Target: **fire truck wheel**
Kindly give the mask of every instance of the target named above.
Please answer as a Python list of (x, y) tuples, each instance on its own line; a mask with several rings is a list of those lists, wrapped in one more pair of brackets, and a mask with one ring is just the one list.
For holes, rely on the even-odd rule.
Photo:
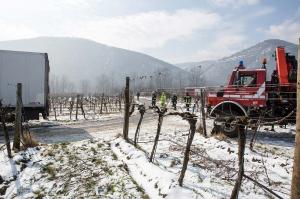
[(222, 130), (223, 132), (222, 133), (228, 137), (230, 138), (234, 138), (238, 136), (238, 132), (243, 130), (244, 128), (244, 127), (236, 125), (235, 121), (234, 123), (234, 118), (229, 118), (231, 119), (228, 119), (222, 127), (223, 127)]
[(244, 130), (244, 128), (245, 127), (236, 125), (234, 117), (225, 119), (221, 117), (220, 119), (220, 117), (216, 119), (215, 120), (214, 128), (212, 134), (221, 133), (230, 138), (234, 138), (238, 137), (238, 133), (240, 130), (240, 132)]

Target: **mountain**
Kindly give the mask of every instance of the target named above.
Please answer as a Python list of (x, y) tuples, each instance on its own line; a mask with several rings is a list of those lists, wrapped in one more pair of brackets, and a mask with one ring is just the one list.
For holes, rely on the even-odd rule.
[(179, 73), (187, 75), (189, 74), (181, 69), (175, 66), (150, 56), (144, 54), (123, 49), (104, 45), (90, 40), (78, 38), (50, 37), (39, 37), (39, 38), (5, 41), (0, 42), (0, 49), (5, 50), (27, 51), (36, 52), (47, 52), (49, 57), (50, 65), (51, 80), (64, 78), (64, 81), (68, 80), (70, 82), (76, 87), (80, 87), (83, 82), (88, 82), (94, 86), (100, 81), (104, 84), (108, 85), (108, 81), (115, 86), (123, 86), (125, 80), (125, 76), (128, 75), (132, 77), (132, 79), (142, 76), (148, 76), (161, 73), (167, 74), (170, 76), (174, 76)]
[(206, 80), (206, 85), (222, 85), (226, 84), (228, 78), (233, 68), (238, 65), (239, 61), (242, 59), (246, 68), (261, 68), (261, 60), (266, 57), (268, 62), (267, 65), (267, 77), (269, 77), (275, 67), (275, 61), (273, 56), (276, 47), (280, 46), (284, 46), (287, 52), (297, 57), (298, 53), (298, 45), (286, 41), (275, 39), (270, 39), (259, 43), (246, 49), (223, 58), (218, 60), (213, 60), (198, 62), (193, 62), (180, 64), (176, 64), (177, 66), (186, 70), (191, 71), (193, 67), (201, 65), (202, 74), (203, 74)]
[(188, 71), (193, 68), (196, 67), (201, 66), (201, 67), (210, 65), (216, 62), (216, 60), (206, 60), (204, 61), (194, 62), (190, 62), (175, 64), (177, 66), (180, 68), (181, 68)]

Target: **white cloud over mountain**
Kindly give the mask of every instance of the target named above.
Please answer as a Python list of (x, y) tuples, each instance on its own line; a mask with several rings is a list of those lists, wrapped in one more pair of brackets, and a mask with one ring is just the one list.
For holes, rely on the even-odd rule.
[(300, 6), (299, 8), (293, 17), (289, 19), (284, 20), (283, 22), (275, 25), (271, 25), (267, 31), (267, 34), (271, 37), (278, 38), (289, 41), (295, 43), (297, 43), (299, 38), (300, 38)]
[(100, 18), (96, 20), (88, 21), (82, 21), (75, 25), (69, 24), (68, 28), (73, 29), (73, 33), (74, 35), (86, 38), (91, 38), (97, 41), (108, 44), (131, 49), (138, 50), (145, 48), (155, 48), (162, 47), (167, 42), (173, 40), (180, 40), (190, 36), (196, 31), (210, 29), (216, 25), (220, 21), (220, 17), (218, 14), (210, 12), (195, 10), (177, 10), (176, 12), (172, 13), (164, 11), (157, 11), (141, 13), (131, 15), (108, 18)]
[(63, 0), (56, 1), (50, 0), (16, 0), (10, 1), (0, 0), (0, 40), (9, 40), (43, 36), (51, 36), (80, 37), (96, 41), (105, 44), (137, 51), (145, 52), (170, 62), (195, 61), (206, 59), (220, 58), (240, 49), (242, 45), (249, 45), (259, 40), (273, 37), (295, 42), (300, 35), (300, 10), (293, 18), (284, 17), (282, 21), (269, 17), (278, 10), (278, 5), (260, 0), (209, 0), (201, 2), (201, 7), (197, 1), (185, 3), (169, 0), (170, 4), (162, 3), (158, 0), (149, 1), (145, 0)]
[(251, 5), (255, 5), (259, 3), (261, 1), (259, 0), (211, 0), (215, 5), (222, 6), (228, 6), (238, 8), (236, 7)]

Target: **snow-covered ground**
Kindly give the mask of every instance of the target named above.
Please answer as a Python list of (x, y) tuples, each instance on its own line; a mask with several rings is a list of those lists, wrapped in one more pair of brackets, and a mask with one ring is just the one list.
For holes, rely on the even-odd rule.
[[(40, 196), (51, 198), (103, 198), (157, 198), (181, 198), (185, 199), (196, 198), (229, 198), (237, 175), (237, 139), (227, 139), (221, 136), (211, 136), (205, 138), (197, 132), (193, 142), (191, 155), (187, 171), (184, 180), (183, 187), (178, 186), (178, 180), (182, 165), (185, 146), (189, 130), (188, 123), (179, 117), (173, 116), (165, 117), (163, 123), (154, 163), (150, 163), (148, 158), (152, 148), (157, 126), (157, 118), (156, 113), (149, 111), (153, 115), (153, 119), (145, 121), (141, 126), (138, 149), (124, 141), (118, 134), (122, 133), (121, 129), (104, 130), (93, 134), (86, 140), (69, 143), (47, 144), (16, 154), (11, 161), (6, 156), (3, 149), (0, 153), (0, 174), (8, 184), (5, 198), (30, 198)], [(262, 127), (257, 136), (253, 152), (249, 148), (249, 141), (252, 135), (252, 131), (248, 132), (245, 156), (245, 174), (260, 182), (284, 198), (289, 198), (293, 159), (293, 150), (295, 130), (295, 126), (287, 126), (287, 129), (276, 127), (274, 132), (268, 131), (266, 127)], [(244, 178), (239, 198), (273, 198), (270, 194), (248, 180)], [(136, 125), (130, 125), (129, 136), (133, 140)], [(212, 127), (212, 121), (208, 119), (207, 124), (208, 133)], [(2, 183), (0, 187), (6, 185)]]
[[(179, 187), (177, 182), (182, 165), (184, 149), (187, 140), (188, 130), (189, 127), (187, 122), (176, 116), (169, 116), (164, 118), (160, 139), (156, 153), (155, 164), (150, 164), (147, 158), (149, 155), (135, 148), (121, 139), (115, 140), (114, 152), (128, 164), (134, 178), (142, 185), (152, 198), (163, 198), (165, 195), (168, 198), (229, 198), (237, 175), (237, 154), (238, 150), (237, 145), (237, 140), (233, 139), (225, 139), (221, 136), (205, 138), (198, 133), (195, 136), (193, 144), (191, 157), (184, 181), (183, 188)], [(274, 132), (268, 131), (268, 127), (263, 127), (259, 134), (252, 152), (249, 148), (249, 140), (254, 132), (248, 131), (248, 137), (247, 148), (245, 152), (245, 174), (260, 182), (284, 198), (289, 198), (293, 158), (293, 147), (295, 131), (295, 126), (287, 126), (286, 130), (277, 126)], [(149, 153), (151, 152), (156, 131), (157, 122), (154, 121), (141, 127), (139, 147)], [(269, 198), (271, 196), (252, 182), (244, 178), (240, 198)], [(212, 120), (207, 120), (208, 132), (210, 132), (212, 125)], [(134, 138), (135, 129), (133, 128), (129, 133), (131, 138)]]
[(23, 152), (16, 154), (13, 159), (9, 159), (2, 152), (0, 156), (1, 164), (1, 170), (0, 175), (4, 178), (7, 190), (3, 198), (148, 198), (143, 190), (128, 173), (128, 168), (126, 164), (123, 164), (113, 152), (110, 146), (110, 140), (102, 139), (92, 139), (74, 143), (63, 143), (31, 148)]
[(70, 121), (70, 116), (66, 113), (65, 113), (61, 115), (57, 115), (56, 120), (53, 115), (50, 115), (47, 120), (44, 120), (41, 115), (39, 120), (33, 120), (29, 121), (28, 125), (31, 127), (44, 127), (51, 126), (66, 125), (83, 124), (87, 122), (99, 122), (106, 121), (117, 118), (122, 118), (124, 113), (118, 112), (115, 113), (103, 114), (97, 114), (89, 113), (91, 114), (86, 114), (86, 118), (85, 119), (83, 115), (79, 114), (76, 121), (75, 115), (73, 115), (71, 120)]

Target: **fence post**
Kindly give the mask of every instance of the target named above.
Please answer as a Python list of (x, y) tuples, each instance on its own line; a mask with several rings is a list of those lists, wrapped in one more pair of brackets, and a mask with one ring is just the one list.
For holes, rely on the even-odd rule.
[(76, 118), (75, 116), (76, 120), (78, 120), (78, 115), (79, 101), (79, 95), (77, 95), (76, 98)]
[(137, 144), (139, 136), (140, 128), (143, 118), (144, 114), (146, 110), (144, 105), (139, 105), (140, 118), (139, 120), (135, 134), (134, 141), (134, 145), (137, 146)]
[(2, 128), (4, 133), (5, 142), (7, 150), (8, 157), (11, 158), (12, 158), (11, 150), (10, 141), (9, 135), (6, 125), (5, 116), (6, 118), (6, 112), (5, 108), (3, 108), (1, 114), (0, 118), (1, 117)]
[(129, 112), (130, 105), (129, 92), (129, 86), (130, 78), (128, 77), (126, 77), (126, 81), (125, 94), (125, 106), (124, 117), (123, 132), (123, 136), (125, 140), (128, 140), (129, 122), (129, 115), (130, 117)]
[(238, 157), (239, 167), (238, 176), (236, 180), (236, 182), (232, 191), (230, 199), (237, 199), (238, 197), (242, 182), (242, 180), (244, 173), (244, 156), (246, 140), (246, 133), (244, 128), (240, 128), (240, 124), (241, 126), (242, 124), (239, 120), (237, 124), (238, 126), (238, 147)]
[(153, 146), (149, 160), (149, 162), (153, 162), (153, 161), (155, 154), (157, 146), (158, 143), (161, 130), (162, 122), (163, 124), (163, 119), (165, 111), (163, 110), (158, 110), (159, 117), (158, 120), (157, 130)]
[(121, 110), (122, 106), (121, 108), (122, 98), (122, 94), (120, 94), (119, 97), (119, 112), (123, 111)]
[(184, 185), (183, 184), (183, 180), (185, 175), (185, 173), (187, 169), (189, 159), (190, 151), (192, 143), (196, 129), (196, 127), (197, 119), (192, 116), (190, 117), (192, 118), (187, 118), (188, 121), (190, 126), (190, 132), (188, 138), (186, 147), (185, 151), (183, 164), (180, 176), (178, 181), (180, 186)]
[(294, 158), (293, 173), (292, 178), (291, 195), (291, 199), (300, 199), (300, 59), (299, 61), (300, 55), (300, 39), (299, 37), (298, 56), (298, 60), (297, 79), (297, 102), (296, 121), (296, 134), (295, 141)]
[(101, 96), (100, 107), (100, 114), (104, 113), (103, 112), (103, 102), (104, 98), (104, 94), (103, 92)]
[(84, 109), (83, 105), (84, 107), (83, 102), (83, 96), (80, 96), (80, 107), (82, 114), (84, 117), (84, 119), (87, 119), (84, 111)]
[(15, 117), (15, 129), (14, 136), (13, 149), (16, 150), (20, 150), (20, 136), (22, 128), (22, 84), (20, 83), (17, 84), (16, 99)]
[(205, 138), (207, 135), (206, 125), (206, 121), (205, 106), (205, 95), (206, 97), (205, 92), (205, 90), (203, 89), (201, 89), (201, 109), (202, 121), (203, 131)]

